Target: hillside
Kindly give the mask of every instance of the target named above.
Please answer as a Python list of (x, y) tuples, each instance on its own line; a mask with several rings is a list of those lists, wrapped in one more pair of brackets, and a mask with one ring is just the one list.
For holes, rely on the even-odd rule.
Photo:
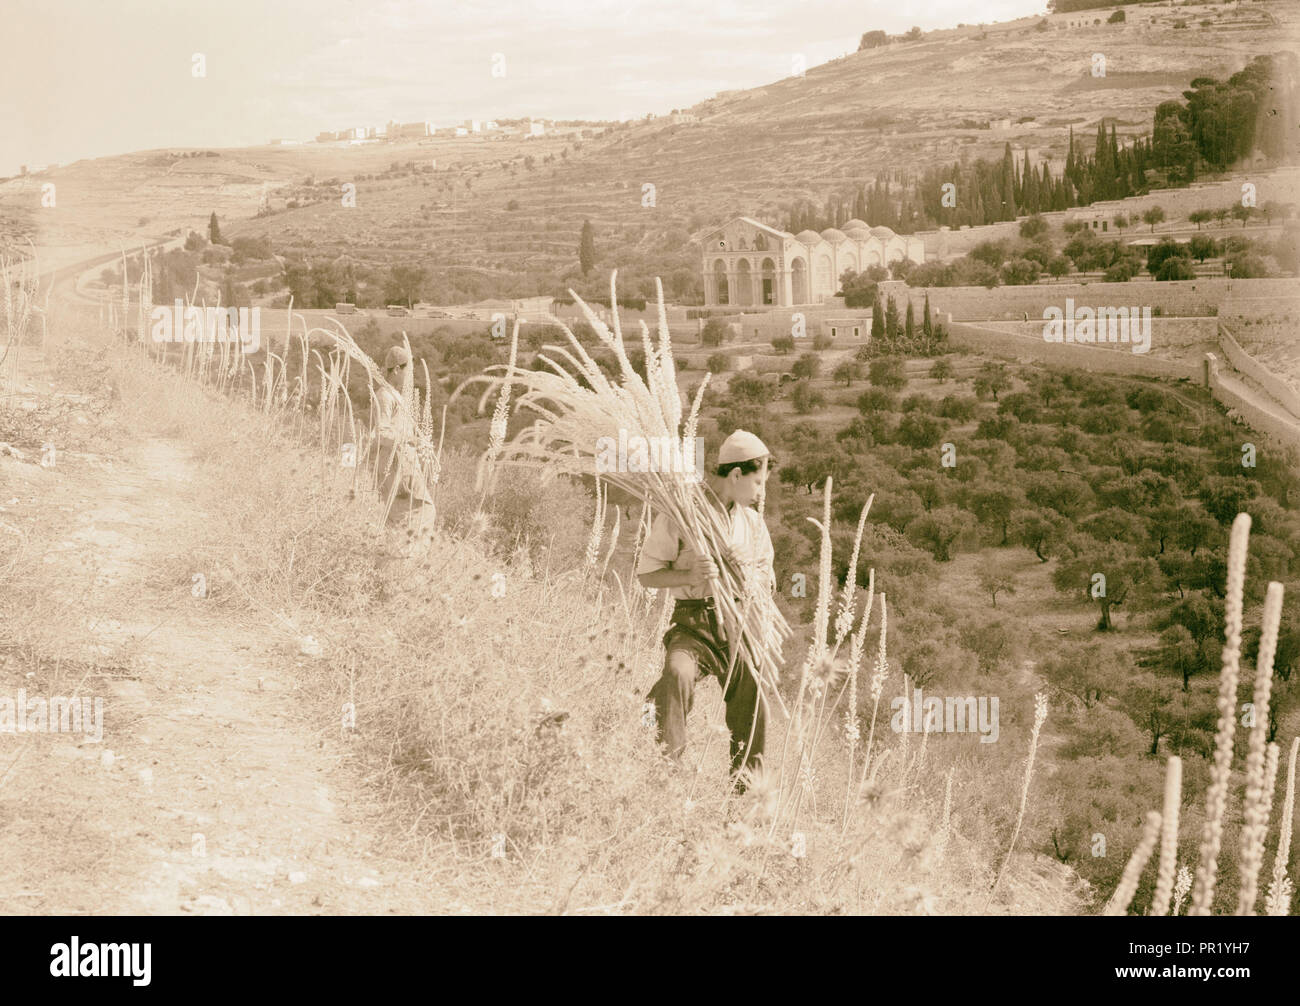
[[(821, 203), (833, 190), (869, 180), (883, 172), (912, 174), (959, 159), (1000, 156), (1007, 142), (1059, 167), (1070, 126), (1084, 136), (1104, 118), (1121, 139), (1149, 132), (1155, 105), (1178, 97), (1194, 77), (1231, 75), (1257, 53), (1275, 51), (1296, 37), (1300, 15), (1293, 6), (1270, 3), (1236, 7), (1129, 7), (1125, 24), (1071, 27), (1082, 15), (1069, 14), (927, 33), (920, 41), (857, 52), (753, 90), (724, 92), (689, 109), (699, 120), (675, 125), (663, 118), (575, 135), (520, 139), (443, 138), (368, 146), (311, 144), (214, 151), (215, 156), (183, 157), (193, 151), (153, 151), (83, 162), (0, 184), (0, 225), (9, 239), (31, 237), (51, 265), (98, 248), (130, 247), (179, 227), (201, 228), (214, 210), (230, 235), (268, 235), (277, 250), (334, 258), (344, 252), (364, 267), (414, 259), (438, 278), (430, 300), (533, 294), (576, 275), (576, 246), (583, 219), (594, 221), (601, 268), (653, 259), (669, 283), (687, 290), (699, 268), (687, 238), (695, 229), (739, 213), (777, 218), (798, 199)], [(40, 183), (57, 184), (58, 209), (39, 210)], [(341, 205), (341, 185), (356, 183), (356, 208)], [(1093, 53), (1106, 56), (1105, 76), (1093, 76)], [(265, 193), (273, 215), (253, 219)], [(977, 128), (1008, 118), (1008, 128)]]

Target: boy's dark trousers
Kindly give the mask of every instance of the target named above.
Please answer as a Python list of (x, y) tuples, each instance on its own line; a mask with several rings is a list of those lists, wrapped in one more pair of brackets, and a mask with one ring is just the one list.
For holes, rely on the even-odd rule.
[(718, 617), (711, 597), (697, 600), (676, 600), (669, 628), (664, 637), (666, 654), (663, 673), (646, 697), (655, 703), (659, 741), (665, 744), (671, 756), (678, 759), (687, 744), (686, 716), (692, 707), (695, 683), (702, 675), (715, 676), (723, 687), (726, 706), (726, 722), (731, 734), (731, 771), (734, 776), (742, 767), (757, 770), (764, 750), (766, 712), (761, 701), (756, 679), (746, 663), (737, 658), (728, 682), (729, 651), (719, 630)]

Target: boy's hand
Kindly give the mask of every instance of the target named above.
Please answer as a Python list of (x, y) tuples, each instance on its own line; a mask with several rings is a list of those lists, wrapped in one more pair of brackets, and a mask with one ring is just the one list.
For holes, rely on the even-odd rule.
[(678, 568), (690, 574), (691, 578), (689, 583), (690, 587), (707, 587), (711, 581), (718, 579), (719, 573), (717, 566), (711, 556), (688, 549), (683, 554), (677, 564)]

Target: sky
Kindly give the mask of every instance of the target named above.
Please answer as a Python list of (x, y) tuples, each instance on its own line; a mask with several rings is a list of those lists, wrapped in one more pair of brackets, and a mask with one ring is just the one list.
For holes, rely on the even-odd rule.
[[(1047, 0), (939, 0), (894, 4), (820, 0), (487, 0), (467, 3), (429, 0), (0, 0), (0, 33), (6, 40), (0, 67), (0, 176), (17, 174), (20, 164), (39, 165), (169, 146), (214, 148), (264, 144), (274, 137), (311, 140), (320, 130), (426, 119), (443, 126), (469, 118), (608, 119), (664, 112), (694, 104), (722, 90), (756, 87), (789, 75), (797, 53), (808, 68), (855, 50), (861, 33), (877, 29), (896, 35), (916, 24), (925, 30), (1012, 19), (1044, 12)], [(195, 53), (203, 55), (206, 75), (193, 74)]]

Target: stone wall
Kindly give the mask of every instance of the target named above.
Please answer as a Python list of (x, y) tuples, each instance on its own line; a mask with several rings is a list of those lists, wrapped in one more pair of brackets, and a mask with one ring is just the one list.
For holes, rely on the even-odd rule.
[(1294, 417), (1300, 417), (1300, 396), (1289, 385), (1272, 374), (1249, 354), (1242, 347), (1224, 326), (1220, 331), (1220, 344), (1224, 355), (1234, 368), (1256, 382)]
[[(1218, 342), (1219, 325), (1216, 317), (1192, 318), (1176, 318), (1152, 317), (1151, 322), (1151, 346), (1153, 350), (1173, 346), (1203, 346), (1207, 349), (1213, 348)], [(1027, 322), (1015, 322), (993, 321), (984, 323), (981, 327), (1042, 339), (1045, 322), (1040, 319)], [(1131, 352), (1126, 345), (1118, 343), (1114, 344)]]
[(1247, 391), (1241, 391), (1224, 383), (1218, 375), (1217, 360), (1210, 367), (1211, 391), (1215, 398), (1227, 408), (1230, 414), (1238, 418), (1253, 430), (1288, 446), (1300, 446), (1300, 423), (1292, 423), (1260, 407)]
[[(1200, 363), (1166, 360), (1122, 350), (1093, 346), (1047, 343), (1039, 336), (1035, 338), (981, 325), (954, 322), (949, 324), (950, 341), (955, 345), (986, 354), (1055, 367), (1077, 368), (1084, 371), (1191, 381), (1200, 384), (1205, 382), (1206, 366)], [(1226, 379), (1219, 371), (1220, 362), (1215, 354), (1209, 353), (1208, 381), (1212, 396), (1254, 431), (1288, 445), (1300, 446), (1300, 421), (1294, 422), (1275, 413), (1279, 405), (1257, 395), (1241, 380)], [(1256, 380), (1262, 371), (1239, 347), (1229, 345), (1232, 356), (1246, 365), (1240, 372)]]
[(1049, 283), (1018, 286), (1000, 286), (990, 290), (983, 287), (951, 287), (909, 288), (907, 295), (919, 310), (928, 292), (933, 310), (952, 314), (956, 321), (997, 320), (1020, 320), (1026, 312), (1031, 319), (1040, 318), (1048, 305), (1064, 309), (1066, 297), (1073, 298), (1075, 305), (1140, 306), (1160, 307), (1162, 316), (1201, 317), (1215, 315), (1226, 302), (1236, 304), (1239, 311), (1266, 312), (1277, 297), (1295, 297), (1298, 282), (1293, 279), (1234, 279), (1215, 277), (1173, 282), (1140, 281), (1124, 283)]
[(955, 346), (1010, 359), (1037, 363), (1047, 366), (1132, 376), (1155, 377), (1176, 380), (1202, 381), (1202, 364), (1163, 359), (1146, 354), (1134, 354), (1126, 348), (1113, 348), (1101, 346), (1046, 342), (1042, 337), (1040, 324), (1036, 335), (1025, 335), (980, 325), (954, 322), (948, 324), (949, 340)]

